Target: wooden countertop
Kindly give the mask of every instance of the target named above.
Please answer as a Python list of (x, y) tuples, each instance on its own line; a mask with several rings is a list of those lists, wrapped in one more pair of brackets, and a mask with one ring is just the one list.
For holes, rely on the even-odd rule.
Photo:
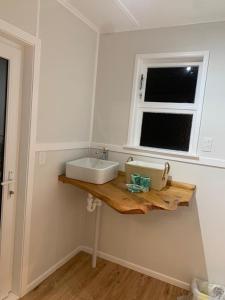
[(196, 187), (195, 185), (180, 183), (172, 181), (168, 182), (168, 185), (161, 191), (151, 190), (150, 192), (142, 193), (131, 193), (127, 190), (125, 177), (124, 173), (120, 172), (117, 178), (111, 181), (101, 185), (93, 184), (69, 178), (64, 175), (59, 175), (59, 181), (76, 186), (88, 192), (97, 198), (103, 201), (111, 207), (120, 213), (125, 214), (145, 214), (149, 211), (153, 209), (160, 209), (165, 210), (172, 211), (176, 210), (178, 206), (188, 206), (190, 201), (193, 197)]

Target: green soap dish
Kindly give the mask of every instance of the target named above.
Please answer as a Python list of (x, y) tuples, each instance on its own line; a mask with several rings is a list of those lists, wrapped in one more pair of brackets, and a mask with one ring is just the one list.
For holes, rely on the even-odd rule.
[(143, 187), (139, 185), (135, 184), (126, 184), (127, 187), (129, 192), (136, 193), (143, 192)]

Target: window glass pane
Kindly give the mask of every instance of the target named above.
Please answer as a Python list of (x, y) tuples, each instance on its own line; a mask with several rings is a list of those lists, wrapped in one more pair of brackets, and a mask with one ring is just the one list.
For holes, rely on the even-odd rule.
[(143, 118), (141, 134), (140, 145), (142, 146), (173, 150), (184, 151), (189, 151), (189, 146), (190, 140), (193, 115), (187, 114), (161, 113), (143, 112)]
[(172, 67), (152, 68), (148, 68), (147, 75), (146, 87), (145, 96), (145, 102), (161, 102), (184, 103), (194, 103), (195, 97), (197, 80), (198, 76), (198, 66), (186, 66), (184, 67)]

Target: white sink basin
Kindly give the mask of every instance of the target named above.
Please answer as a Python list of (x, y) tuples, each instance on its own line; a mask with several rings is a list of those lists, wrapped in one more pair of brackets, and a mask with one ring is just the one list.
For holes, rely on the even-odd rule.
[(116, 178), (118, 173), (119, 163), (110, 161), (93, 158), (85, 157), (87, 158), (83, 158), (72, 161), (66, 163), (66, 177), (83, 181), (96, 184), (103, 184)]

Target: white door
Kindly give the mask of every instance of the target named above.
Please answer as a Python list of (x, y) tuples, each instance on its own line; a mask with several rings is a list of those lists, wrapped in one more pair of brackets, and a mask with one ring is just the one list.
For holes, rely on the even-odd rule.
[(19, 137), (19, 130), (20, 93), (21, 73), (22, 49), (18, 46), (0, 37), (0, 140), (0, 157), (1, 155), (0, 164), (1, 183), (2, 189), (0, 189), (1, 212), (0, 235), (0, 299), (5, 298), (11, 290), (13, 253), (15, 216), (16, 184), (17, 174), (17, 162)]

